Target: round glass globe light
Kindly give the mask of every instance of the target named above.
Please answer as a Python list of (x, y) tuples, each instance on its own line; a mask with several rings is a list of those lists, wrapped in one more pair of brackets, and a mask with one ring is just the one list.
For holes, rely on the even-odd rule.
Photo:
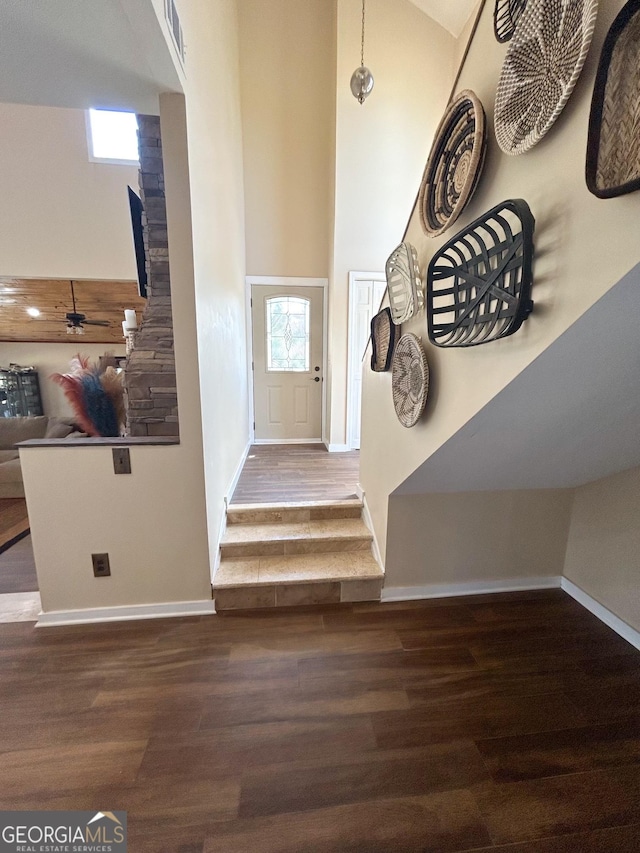
[(366, 66), (361, 66), (354, 71), (351, 79), (350, 84), (351, 92), (358, 101), (362, 105), (372, 90), (374, 85), (374, 79), (370, 70)]

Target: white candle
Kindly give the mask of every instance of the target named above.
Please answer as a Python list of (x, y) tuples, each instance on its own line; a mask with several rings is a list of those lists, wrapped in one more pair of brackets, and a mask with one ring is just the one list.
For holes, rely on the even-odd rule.
[(128, 330), (126, 321), (123, 321), (122, 324), (123, 334), (126, 338), (128, 331)]
[(125, 322), (126, 326), (129, 330), (133, 330), (137, 328), (137, 321), (136, 314), (135, 310), (131, 309), (126, 309), (124, 312), (125, 318)]

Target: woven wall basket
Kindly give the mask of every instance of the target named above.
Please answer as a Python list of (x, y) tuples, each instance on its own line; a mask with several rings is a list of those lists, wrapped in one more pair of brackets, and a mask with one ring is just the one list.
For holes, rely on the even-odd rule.
[(371, 325), (371, 337), (372, 345), (371, 368), (374, 372), (385, 372), (389, 370), (391, 365), (393, 355), (396, 333), (396, 326), (392, 323), (390, 308), (384, 308), (372, 318)]
[(640, 0), (631, 0), (621, 10), (610, 29), (603, 46), (596, 78), (591, 108), (587, 149), (586, 174), (587, 186), (592, 193), (601, 198), (608, 198), (625, 194), (640, 189)]
[(405, 322), (424, 307), (424, 286), (421, 279), (416, 250), (411, 244), (402, 242), (392, 253), (387, 260), (385, 268), (392, 321), (397, 325)]
[(485, 114), (481, 102), (471, 90), (465, 90), (449, 105), (438, 128), (424, 172), (419, 192), (418, 203), (423, 229), (428, 236), (434, 237), (442, 233), (454, 223), (475, 191), (483, 166), (486, 149)]
[(392, 379), (392, 391), (395, 410), (400, 423), (407, 428), (414, 427), (423, 412), (427, 397), (429, 384), (429, 370), (426, 355), (420, 339), (413, 334), (404, 334), (396, 346), (393, 358)]
[(514, 35), (517, 22), (528, 0), (496, 0), (494, 10), (494, 31), (497, 40), (502, 43), (509, 41)]
[(429, 339), (438, 347), (465, 347), (487, 343), (512, 334), (518, 330), (533, 308), (531, 298), (534, 219), (526, 202), (522, 200), (508, 200), (497, 206), (460, 232), (433, 257), (428, 269), (427, 314)]
[(598, 0), (529, 0), (519, 20), (515, 34), (509, 45), (497, 91), (495, 109), (495, 134), (500, 147), (506, 154), (517, 155), (528, 151), (542, 139), (557, 119), (569, 98), (583, 67), (591, 42), (597, 14)]

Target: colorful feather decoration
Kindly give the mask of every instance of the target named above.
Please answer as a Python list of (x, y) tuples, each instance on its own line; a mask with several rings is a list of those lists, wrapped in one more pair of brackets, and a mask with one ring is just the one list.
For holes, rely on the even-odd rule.
[(70, 361), (71, 372), (63, 374), (52, 374), (50, 378), (61, 386), (74, 412), (77, 422), (81, 429), (91, 436), (116, 437), (120, 435), (125, 421), (122, 380), (122, 374), (112, 367), (102, 370), (97, 366), (91, 366), (88, 357), (78, 354)]

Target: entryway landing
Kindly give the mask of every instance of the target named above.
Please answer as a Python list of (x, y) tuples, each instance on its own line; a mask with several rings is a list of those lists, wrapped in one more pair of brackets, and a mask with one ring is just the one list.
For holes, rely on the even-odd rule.
[(346, 602), (379, 600), (384, 576), (372, 553), (372, 536), (362, 519), (362, 503), (357, 498), (334, 501), (308, 501), (265, 504), (231, 504), (227, 514), (227, 526), (222, 540), (220, 565), (214, 579), (213, 590), (217, 611)]

